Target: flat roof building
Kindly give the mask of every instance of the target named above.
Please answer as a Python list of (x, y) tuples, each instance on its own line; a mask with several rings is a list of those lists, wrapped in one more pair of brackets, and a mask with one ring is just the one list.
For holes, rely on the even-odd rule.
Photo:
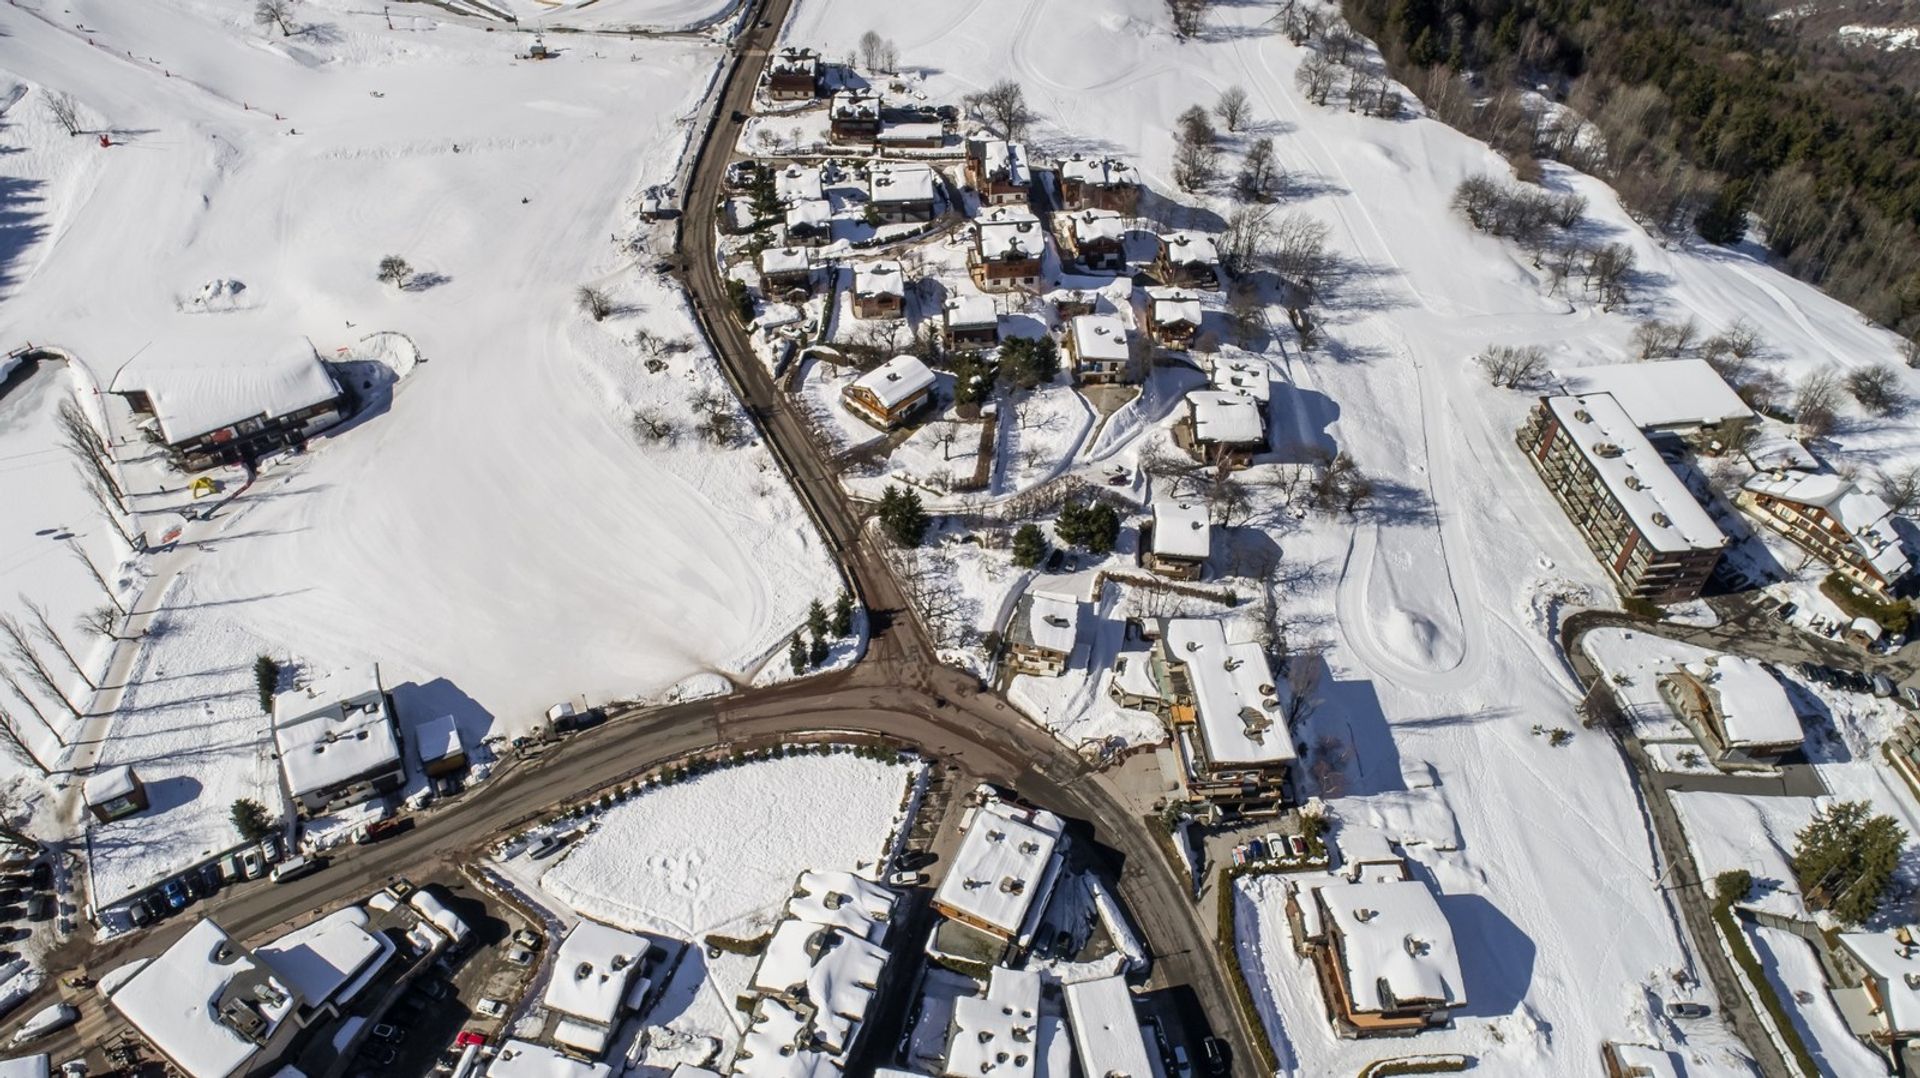
[(555, 1042), (592, 1058), (604, 1053), (609, 1039), (628, 1009), (630, 990), (643, 973), (651, 946), (645, 937), (582, 918), (570, 929), (556, 950), (553, 969), (541, 1002), (554, 1021), (550, 1036)]
[(406, 774), (390, 698), (380, 684), (376, 670), (346, 668), (311, 683), (308, 687), (279, 694), (273, 701), (273, 733), (286, 792), (304, 817), (316, 816), (403, 788)]
[(987, 798), (978, 808), (931, 903), (939, 914), (1005, 944), (995, 962), (1009, 952), (1023, 950), (1030, 942), (1061, 870), (1064, 823), (1058, 816), (1044, 810), (1022, 807), (995, 796)]
[(1063, 990), (1080, 1073), (1107, 1078), (1156, 1078), (1158, 1073), (1149, 1057), (1141, 1023), (1134, 1009), (1134, 998), (1123, 977), (1116, 975), (1066, 985)]
[(212, 920), (201, 919), (168, 948), (111, 991), (108, 1002), (159, 1052), (190, 1078), (224, 1078), (264, 1074), (274, 1070), (297, 1029), (292, 1015), (305, 1002), (291, 985), (256, 954), (234, 940)]
[(1608, 393), (1617, 401), (1632, 423), (1645, 432), (1720, 437), (1758, 420), (1755, 413), (1709, 363), (1701, 359), (1679, 359), (1664, 361), (1624, 363), (1579, 368), (1564, 373), (1565, 392), (1575, 395)]
[(255, 340), (165, 341), (145, 348), (114, 377), (109, 391), (123, 398), (134, 413), (149, 416), (161, 442), (170, 449), (181, 466), (191, 471), (250, 459), (283, 447), (296, 446), (345, 417), (349, 398), (306, 338), (289, 338), (267, 345)]

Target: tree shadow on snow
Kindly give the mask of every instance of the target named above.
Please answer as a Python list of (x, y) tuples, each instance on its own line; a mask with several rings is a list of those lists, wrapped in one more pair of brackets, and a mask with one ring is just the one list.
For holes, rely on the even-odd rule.
[(413, 274), (402, 287), (402, 291), (413, 292), (424, 292), (452, 282), (450, 275), (434, 271), (427, 271)]
[(0, 289), (11, 288), (17, 281), (15, 266), (25, 253), (45, 236), (47, 231), (43, 209), (44, 198), (42, 181), (11, 177), (0, 177)]

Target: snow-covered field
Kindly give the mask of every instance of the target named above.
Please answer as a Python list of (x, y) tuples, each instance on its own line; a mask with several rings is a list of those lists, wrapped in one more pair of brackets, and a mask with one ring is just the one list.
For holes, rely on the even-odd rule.
[[(1389, 122), (1303, 102), (1293, 81), (1304, 52), (1278, 35), (1261, 6), (1215, 5), (1196, 40), (1174, 39), (1160, 3), (1126, 0), (1100, 7), (990, 0), (933, 12), (867, 0), (802, 3), (785, 38), (840, 57), (867, 28), (891, 39), (931, 100), (956, 100), (1005, 76), (1020, 81), (1039, 118), (1028, 144), (1039, 163), (1072, 149), (1124, 155), (1144, 170), (1162, 224), (1217, 229), (1233, 204), (1224, 192), (1182, 196), (1170, 178), (1173, 118), (1232, 84), (1246, 88), (1254, 109), (1248, 132), (1223, 137), (1228, 174), (1251, 134), (1271, 135), (1293, 182), (1279, 211), (1302, 211), (1325, 223), (1343, 266), (1321, 290), (1322, 348), (1300, 353), (1291, 334), (1265, 348), (1281, 374), (1273, 412), (1276, 446), (1347, 451), (1380, 488), (1375, 506), (1353, 518), (1318, 516), (1270, 523), (1288, 574), (1287, 611), (1297, 631), (1328, 645), (1322, 702), (1300, 736), (1344, 791), (1335, 811), (1458, 848), (1434, 852), (1431, 867), (1445, 892), (1477, 907), (1456, 926), (1471, 973), (1462, 1033), (1491, 1074), (1584, 1072), (1604, 1039), (1657, 1040), (1714, 1069), (1739, 1068), (1722, 1033), (1700, 1028), (1689, 1045), (1650, 1009), (1680, 970), (1700, 976), (1663, 891), (1638, 800), (1616, 748), (1573, 716), (1578, 687), (1550, 641), (1560, 609), (1611, 594), (1607, 580), (1512, 444), (1531, 397), (1490, 388), (1471, 357), (1491, 343), (1545, 346), (1556, 370), (1623, 359), (1636, 320), (1694, 318), (1709, 333), (1747, 317), (1770, 345), (1761, 364), (1793, 382), (1817, 368), (1895, 361), (1895, 340), (1841, 305), (1761, 264), (1754, 251), (1666, 247), (1630, 220), (1603, 184), (1549, 164), (1547, 184), (1588, 197), (1590, 233), (1631, 247), (1641, 268), (1628, 308), (1605, 313), (1583, 295), (1555, 295), (1522, 253), (1469, 230), (1446, 205), (1458, 181), (1477, 172), (1510, 173), (1487, 147), (1419, 115)], [(1330, 1037), (1315, 993), (1281, 948), (1262, 947), (1275, 963), (1265, 980), (1288, 987), (1270, 1021), (1289, 1074), (1347, 1073), (1377, 1053)], [(1920, 451), (1920, 427), (1866, 416), (1850, 406), (1825, 454), (1866, 467), (1891, 465)], [(1131, 425), (1099, 437), (1108, 468), (1138, 451)], [(1570, 729), (1570, 743), (1553, 748), (1539, 730)]]

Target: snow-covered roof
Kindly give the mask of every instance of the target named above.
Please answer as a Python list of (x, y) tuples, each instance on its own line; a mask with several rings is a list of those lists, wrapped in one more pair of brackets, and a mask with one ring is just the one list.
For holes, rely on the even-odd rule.
[(1000, 206), (982, 213), (976, 220), (977, 248), (983, 258), (993, 261), (1040, 257), (1045, 247), (1044, 234), (1036, 217), (1025, 209), (1013, 206)]
[(1269, 369), (1264, 361), (1242, 358), (1215, 358), (1210, 373), (1210, 382), (1214, 389), (1244, 396), (1257, 401), (1264, 405), (1270, 400), (1271, 386)]
[(798, 1043), (807, 1026), (805, 1019), (792, 1007), (778, 999), (763, 997), (756, 1002), (746, 1033), (742, 1036), (739, 1051), (731, 1064), (731, 1073), (737, 1078), (838, 1078), (843, 1069), (832, 1057), (820, 1051), (798, 1047)]
[(770, 65), (774, 72), (811, 74), (817, 71), (819, 56), (811, 48), (789, 46), (782, 49), (776, 54)]
[(452, 715), (443, 715), (419, 724), (413, 732), (412, 737), (418, 758), (423, 764), (436, 762), (460, 756), (465, 751), (460, 735), (457, 719)]
[(1218, 262), (1217, 247), (1214, 238), (1208, 234), (1189, 231), (1177, 231), (1160, 235), (1160, 239), (1169, 262), (1176, 264), (1200, 264), (1211, 265)]
[(1375, 1012), (1410, 1003), (1426, 1002), (1447, 1008), (1465, 1003), (1464, 982), (1451, 928), (1432, 891), (1419, 880), (1332, 882), (1315, 888), (1332, 928), (1337, 928), (1342, 940), (1339, 950), (1351, 1005), (1356, 1012)]
[(266, 344), (256, 339), (196, 338), (155, 343), (142, 350), (112, 381), (114, 393), (146, 393), (166, 443), (178, 444), (253, 417), (285, 415), (341, 397), (341, 389), (306, 337), (293, 337)]
[(824, 199), (823, 180), (820, 168), (798, 163), (792, 163), (776, 172), (774, 179), (776, 194), (780, 201), (788, 204)]
[(1849, 632), (1863, 636), (1872, 641), (1877, 641), (1882, 635), (1882, 628), (1875, 620), (1863, 615), (1854, 618), (1847, 628)]
[(1152, 1078), (1156, 1073), (1148, 1057), (1139, 1019), (1135, 1011), (1133, 997), (1123, 977), (1116, 975), (1065, 985), (1064, 995), (1081, 1073), (1109, 1078)]
[(1262, 401), (1238, 393), (1210, 390), (1195, 390), (1187, 396), (1196, 439), (1202, 443), (1263, 446), (1266, 440)]
[(1030, 168), (1026, 151), (1022, 144), (990, 137), (974, 140), (979, 147), (978, 153), (983, 176), (1002, 182), (1018, 186), (1027, 186), (1030, 181)]
[(843, 90), (834, 94), (831, 100), (831, 115), (833, 119), (877, 119), (881, 105), (881, 99), (878, 95), (868, 92), (856, 90)]
[(1564, 373), (1565, 391), (1575, 394), (1610, 393), (1636, 425), (1645, 430), (1685, 429), (1737, 419), (1753, 418), (1753, 412), (1710, 364), (1700, 359), (1679, 359), (1667, 361), (1623, 363), (1580, 368)]
[(252, 1062), (260, 1046), (222, 1019), (219, 1008), (225, 996), (233, 1007), (259, 1016), (266, 1038), (294, 1009), (298, 1000), (289, 986), (211, 920), (201, 919), (178, 940), (119, 987), (110, 997), (111, 1004), (155, 1047), (193, 1078), (224, 1078)]
[(1070, 212), (1067, 216), (1068, 226), (1076, 243), (1083, 246), (1092, 242), (1108, 241), (1117, 243), (1123, 241), (1126, 230), (1122, 218), (1116, 211), (1094, 208)]
[(102, 805), (119, 798), (132, 794), (138, 782), (130, 765), (119, 765), (99, 772), (89, 777), (83, 785), (83, 796), (86, 804), (90, 806)]
[(1744, 483), (1744, 490), (1824, 510), (1850, 537), (1856, 550), (1885, 580), (1894, 581), (1907, 573), (1912, 564), (1893, 525), (1893, 511), (1882, 498), (1857, 486), (1853, 481), (1832, 473), (1775, 471), (1757, 474)]
[(945, 316), (947, 327), (959, 329), (997, 326), (998, 316), (996, 305), (990, 297), (977, 294), (964, 294), (947, 299), (945, 306)]
[(762, 272), (767, 274), (808, 272), (812, 266), (812, 253), (809, 248), (799, 247), (791, 247), (781, 248), (769, 247), (760, 252), (760, 267)]
[(935, 178), (932, 168), (924, 164), (902, 163), (876, 163), (869, 168), (869, 198), (874, 203), (901, 203), (930, 201), (934, 198)]
[(823, 198), (797, 200), (789, 204), (785, 214), (785, 225), (790, 229), (800, 226), (815, 227), (831, 225), (832, 212), (831, 203)]
[(1726, 545), (1726, 537), (1611, 394), (1599, 393), (1583, 395), (1559, 395), (1545, 398), (1545, 404), (1616, 501), (1622, 506), (1641, 535), (1659, 552), (1720, 549)]
[(1197, 293), (1190, 290), (1174, 288), (1153, 287), (1145, 290), (1151, 302), (1150, 317), (1156, 325), (1185, 324), (1198, 328), (1202, 322), (1202, 307)]
[(909, 355), (899, 355), (860, 376), (853, 384), (872, 393), (883, 407), (891, 409), (907, 401), (917, 394), (930, 388), (936, 379), (933, 371), (919, 358)]
[(1205, 507), (1183, 502), (1156, 501), (1152, 508), (1154, 525), (1152, 543), (1153, 553), (1163, 556), (1198, 560), (1207, 558), (1211, 549), (1211, 521)]
[(819, 1009), (813, 1016), (813, 1030), (823, 1044), (841, 1051), (851, 1043), (854, 1031), (865, 1018), (889, 955), (887, 950), (857, 935), (834, 928), (791, 918), (780, 921), (749, 983), (753, 990), (809, 1000)]
[(845, 871), (809, 871), (802, 873), (786, 906), (788, 916), (818, 925), (837, 927), (876, 943), (883, 939), (891, 922), (892, 912), (897, 896), (895, 892), (872, 881)]
[(552, 973), (542, 1000), (545, 1008), (607, 1027), (614, 1023), (630, 982), (637, 974), (650, 947), (645, 937), (582, 918), (565, 936), (556, 951)]
[(274, 735), (289, 792), (294, 797), (331, 789), (384, 767), (400, 767), (400, 747), (385, 695), (369, 672), (364, 683), (356, 684), (355, 675), (341, 672), (328, 680), (344, 689), (352, 687), (352, 695), (328, 699), (326, 703), (315, 706), (321, 686), (282, 693), (274, 699)]
[(503, 1044), (485, 1072), (486, 1078), (609, 1078), (612, 1072), (607, 1064), (582, 1062), (563, 1055), (553, 1048), (518, 1040), (508, 1040)]
[(896, 260), (877, 260), (856, 265), (854, 272), (854, 292), (861, 296), (886, 296), (904, 297), (904, 277), (901, 263)]
[(407, 897), (408, 904), (425, 920), (447, 935), (456, 946), (467, 938), (469, 930), (463, 920), (442, 902), (430, 890), (416, 889)]
[(876, 139), (881, 143), (910, 143), (943, 140), (945, 131), (943, 124), (937, 121), (886, 123)]
[(935, 896), (935, 901), (1009, 937), (1020, 934), (1036, 897), (1046, 892), (1057, 869), (1056, 854), (1064, 827), (1060, 818), (1046, 811), (1025, 809), (996, 798), (980, 806)]
[(1014, 643), (1027, 644), (1064, 655), (1073, 652), (1078, 634), (1080, 605), (1075, 597), (1041, 590), (1033, 590), (1022, 595), (1007, 628)]
[(1800, 742), (1804, 736), (1803, 728), (1783, 686), (1755, 660), (1743, 656), (1722, 654), (1709, 657), (1700, 662), (1685, 664), (1685, 670), (1704, 685), (1712, 695), (1730, 745), (1767, 745)]
[(1839, 941), (1861, 964), (1883, 982), (1881, 989), (1883, 1016), (1889, 1030), (1903, 1032), (1920, 1030), (1920, 947), (1911, 943), (1915, 931), (1909, 927), (1889, 931), (1840, 933)]
[(1264, 653), (1256, 642), (1228, 643), (1225, 624), (1216, 619), (1178, 618), (1168, 621), (1163, 638), (1167, 657), (1185, 665), (1194, 696), (1197, 718), (1209, 759), (1216, 763), (1265, 765), (1290, 761), (1297, 757), (1287, 725), (1286, 688), (1277, 682)]
[(1665, 1050), (1645, 1045), (1613, 1043), (1611, 1047), (1615, 1058), (1631, 1078), (1684, 1078), (1684, 1074), (1675, 1063), (1671, 1054)]
[(287, 984), (297, 990), (308, 1007), (318, 1006), (340, 995), (344, 998), (351, 982), (369, 977), (395, 952), (394, 943), (383, 934), (376, 935), (367, 931), (369, 919), (365, 908), (350, 905), (255, 949), (256, 956), (270, 966)]
[[(0, 1078), (50, 1078), (50, 1058), (46, 1053), (35, 1055), (18, 1057), (0, 1061)], [(4, 378), (5, 366), (4, 361), (0, 361), (0, 378)]]
[(1059, 161), (1058, 172), (1063, 181), (1077, 181), (1085, 184), (1099, 186), (1138, 185), (1140, 175), (1132, 164), (1113, 158), (1088, 158), (1075, 154)]
[(1036, 1073), (1041, 984), (1038, 972), (995, 967), (990, 973), (987, 991), (983, 996), (966, 996), (955, 1000), (945, 1073), (961, 1075), (985, 1075), (994, 1078), (1029, 1078)]
[(1126, 362), (1129, 357), (1127, 326), (1115, 315), (1084, 314), (1073, 317), (1070, 326), (1075, 354), (1082, 361), (1105, 362)]

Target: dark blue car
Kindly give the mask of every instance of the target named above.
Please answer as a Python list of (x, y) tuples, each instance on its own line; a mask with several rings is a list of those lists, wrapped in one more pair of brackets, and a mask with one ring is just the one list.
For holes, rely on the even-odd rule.
[(188, 901), (188, 895), (185, 889), (178, 880), (170, 880), (162, 885), (162, 892), (170, 908), (174, 910), (179, 910), (185, 907)]

